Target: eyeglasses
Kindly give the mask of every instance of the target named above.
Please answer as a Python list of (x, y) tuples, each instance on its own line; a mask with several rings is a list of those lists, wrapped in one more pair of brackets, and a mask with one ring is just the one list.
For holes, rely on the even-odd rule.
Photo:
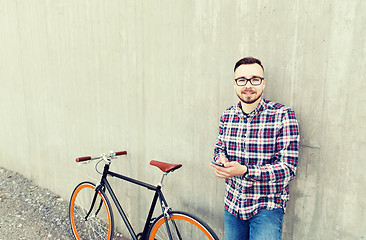
[(236, 79), (235, 80), (235, 81), (238, 87), (239, 86), (244, 86), (246, 85), (248, 81), (254, 86), (256, 86), (261, 85), (261, 84), (264, 79), (265, 78), (257, 77), (253, 77), (249, 79), (244, 78), (246, 77), (241, 77)]

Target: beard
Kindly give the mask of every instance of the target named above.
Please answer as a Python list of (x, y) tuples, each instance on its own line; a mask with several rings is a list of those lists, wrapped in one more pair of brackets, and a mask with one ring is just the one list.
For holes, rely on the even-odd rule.
[(241, 94), (236, 93), (238, 97), (243, 103), (248, 104), (252, 104), (256, 102), (256, 101), (262, 97), (263, 92), (261, 92), (257, 97), (253, 98), (248, 98), (250, 97), (246, 98), (245, 97), (243, 98)]

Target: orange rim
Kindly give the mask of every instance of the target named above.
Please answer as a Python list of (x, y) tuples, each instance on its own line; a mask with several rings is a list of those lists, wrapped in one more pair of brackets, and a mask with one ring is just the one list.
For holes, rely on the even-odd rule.
[[(207, 231), (205, 227), (196, 220), (188, 216), (177, 213), (174, 213), (169, 219), (168, 217), (168, 221), (176, 219), (183, 220), (188, 222), (194, 225), (202, 231), (208, 238), (208, 239), (212, 240), (214, 239), (211, 234)], [(154, 240), (156, 233), (160, 227), (161, 225), (165, 223), (165, 219), (163, 218), (161, 218), (155, 225), (151, 232), (149, 240)]]
[[(87, 188), (89, 188), (93, 190), (94, 192), (94, 186), (90, 184), (86, 183), (81, 185), (75, 190), (71, 200), (70, 207), (70, 216), (72, 228), (75, 235), (78, 240), (82, 240), (81, 239), (76, 229), (75, 221), (74, 216), (74, 211), (75, 199), (76, 197), (82, 189)], [(107, 239), (110, 239), (111, 233), (111, 220), (110, 213), (107, 206), (105, 199), (101, 193), (99, 191), (98, 194), (103, 200), (104, 207), (107, 209), (108, 219), (108, 234)]]

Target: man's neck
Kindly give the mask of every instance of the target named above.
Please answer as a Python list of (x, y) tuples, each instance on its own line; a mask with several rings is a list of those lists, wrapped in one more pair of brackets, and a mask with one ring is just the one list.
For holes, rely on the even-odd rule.
[(256, 102), (249, 104), (245, 103), (241, 101), (241, 107), (242, 111), (246, 114), (250, 114), (259, 104), (262, 98), (259, 98)]

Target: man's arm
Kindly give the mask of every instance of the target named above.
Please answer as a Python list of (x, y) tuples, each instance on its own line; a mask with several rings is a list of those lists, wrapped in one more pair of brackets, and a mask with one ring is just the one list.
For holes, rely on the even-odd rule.
[[(224, 159), (220, 157), (224, 157), (226, 158), (226, 147), (223, 140), (224, 132), (224, 116), (222, 116), (220, 117), (219, 130), (218, 137), (217, 137), (214, 150), (214, 161), (218, 161), (221, 158), (221, 160)], [(220, 162), (223, 163), (225, 162)]]
[(298, 161), (298, 157), (300, 141), (300, 137), (298, 125), (295, 114), (291, 109), (286, 114), (282, 120), (282, 128), (276, 142), (276, 151), (275, 156), (276, 160), (273, 164), (269, 164), (261, 166), (255, 165), (249, 165), (246, 176), (247, 179), (255, 181), (270, 182), (288, 182), (295, 177)]

